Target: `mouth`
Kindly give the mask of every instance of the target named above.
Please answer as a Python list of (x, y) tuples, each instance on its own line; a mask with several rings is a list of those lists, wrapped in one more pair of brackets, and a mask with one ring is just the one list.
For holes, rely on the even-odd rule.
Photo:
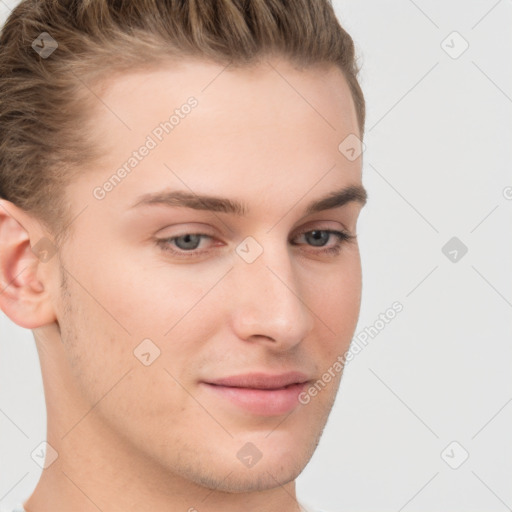
[(234, 407), (259, 416), (276, 416), (288, 413), (300, 404), (298, 398), (300, 394), (310, 381), (304, 373), (298, 372), (290, 372), (285, 374), (275, 375), (255, 373), (229, 377), (207, 382), (201, 382), (201, 385), (214, 395), (217, 399)]

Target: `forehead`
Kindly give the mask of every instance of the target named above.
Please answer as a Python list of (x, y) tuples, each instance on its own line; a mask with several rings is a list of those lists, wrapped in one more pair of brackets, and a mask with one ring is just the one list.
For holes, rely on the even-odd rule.
[[(309, 186), (326, 174), (339, 185), (360, 181), (361, 160), (349, 161), (337, 148), (349, 134), (359, 134), (355, 109), (348, 84), (339, 68), (322, 66), (298, 69), (285, 60), (271, 59), (249, 67), (233, 67), (197, 60), (165, 63), (156, 68), (117, 75), (105, 83), (94, 109), (89, 113), (97, 142), (103, 149), (102, 163), (93, 167), (94, 183), (102, 183), (124, 165), (130, 174), (123, 179), (122, 189), (116, 190), (116, 199), (128, 202), (146, 186), (148, 193), (158, 187), (176, 186), (203, 193), (216, 193), (220, 188), (229, 191), (268, 189), (270, 182), (293, 194), (303, 195), (305, 183)], [(136, 151), (151, 141), (153, 148), (133, 166), (125, 166)], [(327, 172), (334, 167), (336, 173)]]
[(305, 121), (293, 135), (318, 131), (323, 135), (331, 133), (336, 140), (346, 132), (359, 134), (355, 109), (348, 85), (340, 69), (334, 66), (315, 66), (298, 70), (287, 60), (272, 58), (255, 65), (240, 67), (224, 66), (203, 60), (185, 60), (162, 63), (157, 67), (116, 75), (104, 84), (93, 114), (98, 122), (96, 126), (105, 135), (123, 141), (140, 131), (149, 132), (156, 122), (164, 121), (191, 96), (197, 98), (200, 107), (194, 111), (194, 131), (208, 131), (209, 136), (233, 133), (234, 128), (243, 127), (241, 135), (255, 130), (266, 131), (272, 136), (272, 127), (292, 128), (294, 121)]

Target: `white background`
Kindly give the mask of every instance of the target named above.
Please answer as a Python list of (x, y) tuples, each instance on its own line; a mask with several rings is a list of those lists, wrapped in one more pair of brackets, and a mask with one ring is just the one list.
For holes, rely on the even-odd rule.
[[(360, 76), (368, 107), (362, 179), (370, 198), (360, 217), (358, 228), (363, 268), (363, 301), (356, 335), (373, 324), (397, 300), (404, 310), (374, 336), (346, 367), (339, 394), (315, 456), (297, 481), (298, 498), (321, 509), (340, 512), (371, 511), (473, 511), (500, 512), (512, 508), (512, 322), (512, 203), (503, 191), (512, 185), (512, 1), (422, 0), (334, 0), (341, 23), (354, 38), (362, 69)], [(46, 436), (46, 413), (38, 358), (31, 332), (17, 327), (0, 312), (0, 506), (10, 506), (29, 497), (42, 472), (29, 456), (32, 451)], [(468, 247), (468, 252), (453, 263), (441, 250), (455, 236)], [(18, 2), (0, 2), (3, 22), (10, 6)], [(466, 451), (469, 457), (457, 470), (449, 466), (457, 464)], [(453, 59), (464, 47), (464, 40), (470, 45), (464, 53)]]

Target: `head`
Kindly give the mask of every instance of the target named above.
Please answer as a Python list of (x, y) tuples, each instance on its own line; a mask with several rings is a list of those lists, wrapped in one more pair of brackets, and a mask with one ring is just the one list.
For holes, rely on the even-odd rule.
[[(361, 297), (361, 272), (355, 225), (366, 197), (361, 184), (361, 157), (350, 158), (339, 147), (363, 140), (365, 112), (352, 40), (340, 25), (328, 0), (269, 1), (140, 0), (136, 2), (47, 0), (22, 2), (10, 15), (0, 38), (0, 307), (15, 323), (33, 331), (41, 362), (48, 414), (48, 440), (70, 465), (66, 452), (81, 443), (101, 446), (101, 457), (114, 445), (122, 462), (137, 457), (147, 475), (173, 475), (184, 482), (232, 493), (264, 491), (295, 480), (312, 456), (332, 408), (343, 371), (335, 363), (347, 351), (357, 323)], [(221, 379), (251, 373), (280, 374), (300, 371), (291, 381), (309, 382), (291, 392), (238, 392), (231, 387), (215, 385)], [(331, 378), (307, 400), (298, 398), (330, 371)]]

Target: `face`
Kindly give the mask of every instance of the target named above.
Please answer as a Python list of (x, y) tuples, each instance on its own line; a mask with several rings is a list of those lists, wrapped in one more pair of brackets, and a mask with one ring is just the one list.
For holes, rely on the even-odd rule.
[[(359, 132), (349, 88), (340, 71), (334, 68), (297, 70), (282, 59), (235, 71), (210, 63), (192, 61), (119, 77), (108, 84), (95, 111), (90, 113), (98, 143), (104, 148), (102, 161), (88, 168), (66, 190), (77, 217), (57, 259), (64, 283), (54, 307), (62, 341), (62, 365), (67, 365), (74, 384), (64, 392), (87, 411), (95, 404), (94, 412), (76, 426), (63, 441), (106, 429), (123, 441), (122, 449), (139, 457), (148, 472), (157, 468), (193, 483), (231, 492), (246, 492), (272, 488), (296, 478), (312, 456), (330, 412), (342, 376), (334, 364), (348, 348), (357, 323), (361, 293), (360, 256), (356, 239), (345, 239), (343, 234), (354, 235), (362, 203), (346, 192), (336, 204), (324, 202), (316, 209), (309, 206), (344, 189), (361, 186), (361, 158), (349, 160), (337, 148), (346, 137)], [(331, 367), (331, 379), (321, 378)], [(315, 392), (307, 392), (318, 381)]]

